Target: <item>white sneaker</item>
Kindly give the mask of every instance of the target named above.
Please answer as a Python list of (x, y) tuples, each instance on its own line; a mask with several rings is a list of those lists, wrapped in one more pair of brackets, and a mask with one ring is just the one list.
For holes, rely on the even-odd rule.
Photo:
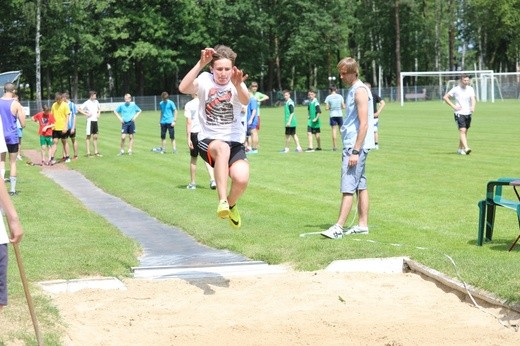
[(117, 155), (120, 156), (124, 155), (124, 150), (120, 150), (119, 154)]
[(466, 151), (462, 149), (458, 149), (457, 153), (460, 155), (466, 155)]
[(196, 189), (196, 184), (192, 183), (189, 183), (186, 188), (189, 189), (193, 190)]
[(132, 153), (132, 150), (128, 150), (128, 155), (132, 155), (133, 151)]
[(210, 183), (210, 189), (215, 190), (216, 188), (216, 184), (215, 180), (211, 180)]
[(464, 151), (465, 155), (469, 155), (471, 152), (472, 151), (471, 148), (466, 148)]
[(348, 229), (343, 232), (343, 235), (349, 235), (364, 234), (368, 234), (369, 232), (368, 227), (361, 227), (357, 225)]
[(335, 224), (325, 231), (321, 232), (321, 235), (328, 238), (333, 239), (341, 239), (343, 236), (343, 228), (336, 224)]

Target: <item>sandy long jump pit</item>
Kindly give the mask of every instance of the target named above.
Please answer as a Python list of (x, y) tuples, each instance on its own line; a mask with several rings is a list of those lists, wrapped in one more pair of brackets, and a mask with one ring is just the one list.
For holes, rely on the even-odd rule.
[(326, 270), (311, 272), (296, 272), (287, 267), (282, 271), (236, 276), (182, 277), (163, 279), (124, 279), (124, 288), (117, 285), (115, 289), (87, 288), (49, 293), (67, 324), (64, 345), (393, 345), (520, 345), (520, 334), (517, 327), (520, 322), (520, 315), (514, 311), (478, 300), (479, 307), (475, 307), (467, 295), (426, 275), (396, 270), (371, 270), (362, 273), (351, 268), (351, 262), (335, 261)]

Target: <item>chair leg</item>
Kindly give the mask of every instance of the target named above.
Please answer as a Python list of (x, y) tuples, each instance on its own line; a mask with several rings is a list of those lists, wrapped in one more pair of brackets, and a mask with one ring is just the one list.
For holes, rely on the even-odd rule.
[(486, 241), (490, 241), (492, 240), (494, 224), (496, 205), (487, 203), (486, 227)]
[(512, 250), (520, 239), (520, 235), (519, 235), (509, 248), (508, 252), (509, 250), (509, 252), (512, 251)]
[(478, 201), (479, 213), (478, 233), (477, 244), (478, 246), (482, 246), (483, 244), (484, 230), (485, 221), (486, 205), (486, 200)]
[[(509, 251), (511, 251), (520, 239), (520, 234), (512, 244), (509, 249)], [(517, 215), (519, 226), (520, 229), (520, 205), (517, 210)], [(516, 193), (516, 190), (515, 191)]]

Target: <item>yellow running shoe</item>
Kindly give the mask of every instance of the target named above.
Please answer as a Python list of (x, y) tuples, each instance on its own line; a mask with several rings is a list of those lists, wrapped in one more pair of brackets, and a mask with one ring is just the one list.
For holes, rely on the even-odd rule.
[(225, 219), (229, 217), (230, 213), (229, 205), (227, 201), (228, 200), (221, 200), (219, 203), (217, 210), (217, 216), (223, 219)]
[(238, 210), (237, 205), (236, 205), (229, 209), (229, 220), (232, 226), (232, 227), (237, 229), (241, 227), (241, 218)]

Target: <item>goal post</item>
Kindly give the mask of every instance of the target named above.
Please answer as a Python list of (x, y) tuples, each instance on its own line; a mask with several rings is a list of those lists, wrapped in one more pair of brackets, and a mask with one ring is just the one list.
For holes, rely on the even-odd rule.
[[(472, 85), (475, 90), (477, 100), (484, 102), (490, 101), (495, 102), (495, 74), (493, 70), (465, 70), (461, 71), (424, 71), (400, 72), (400, 98), (401, 106), (404, 106), (404, 101), (414, 101), (438, 98), (440, 101), (447, 91), (446, 89), (451, 81), (458, 81), (461, 75), (465, 74), (470, 76), (472, 80)], [(422, 84), (418, 80), (423, 80)], [(414, 77), (414, 80), (409, 79)]]

